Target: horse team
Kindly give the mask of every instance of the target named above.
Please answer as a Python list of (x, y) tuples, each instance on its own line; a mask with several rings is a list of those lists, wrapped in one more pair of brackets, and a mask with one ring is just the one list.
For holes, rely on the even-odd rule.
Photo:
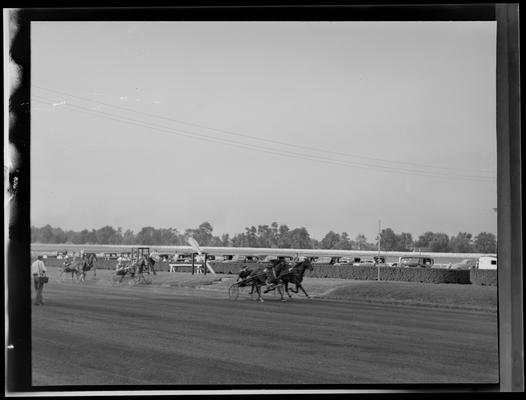
[[(276, 260), (269, 266), (251, 271), (245, 265), (238, 275), (238, 282), (233, 285), (233, 288), (240, 287), (251, 287), (250, 294), (257, 293), (257, 300), (264, 302), (261, 293), (261, 288), (265, 287), (263, 294), (271, 291), (278, 290), (282, 301), (286, 301), (283, 292), (284, 290), (290, 299), (293, 293), (299, 293), (300, 288), (306, 297), (310, 298), (302, 285), (303, 278), (306, 270), (312, 270), (313, 268), (309, 259), (290, 265), (283, 260)], [(295, 289), (291, 287), (289, 289), (289, 284), (295, 285)]]
[[(60, 281), (64, 281), (67, 275), (71, 273), (71, 279), (80, 282), (84, 282), (88, 271), (93, 270), (94, 274), (93, 276), (96, 277), (96, 266), (97, 258), (95, 253), (87, 253), (81, 252), (79, 258), (73, 257), (73, 259), (66, 257), (63, 264), (62, 270), (60, 274)], [(155, 262), (145, 254), (137, 260), (133, 260), (127, 263), (119, 262), (116, 268), (114, 276), (118, 277), (118, 281), (122, 282), (125, 277), (129, 277), (134, 278), (139, 281), (147, 281), (144, 277), (144, 273), (150, 274), (151, 273), (156, 274), (154, 267)]]
[(80, 257), (78, 260), (74, 257), (73, 260), (66, 258), (63, 265), (63, 268), (60, 275), (60, 281), (64, 280), (66, 274), (71, 273), (72, 280), (76, 277), (77, 281), (84, 282), (86, 277), (87, 272), (93, 269), (95, 278), (96, 274), (96, 264), (97, 258), (95, 253), (89, 253), (81, 252)]
[(135, 283), (144, 283), (148, 284), (151, 283), (151, 279), (146, 278), (144, 274), (150, 275), (150, 273), (157, 274), (154, 267), (155, 261), (148, 254), (144, 254), (136, 260), (131, 261), (126, 263), (119, 260), (115, 270), (114, 281), (120, 283), (124, 280), (125, 277), (129, 277), (133, 279)]

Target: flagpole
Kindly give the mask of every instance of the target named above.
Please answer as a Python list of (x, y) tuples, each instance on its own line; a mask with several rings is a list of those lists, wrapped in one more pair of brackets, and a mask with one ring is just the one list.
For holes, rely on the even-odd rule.
[(378, 249), (377, 268), (377, 280), (380, 281), (380, 269), (379, 262), (381, 243), (381, 220), (379, 220), (378, 231)]

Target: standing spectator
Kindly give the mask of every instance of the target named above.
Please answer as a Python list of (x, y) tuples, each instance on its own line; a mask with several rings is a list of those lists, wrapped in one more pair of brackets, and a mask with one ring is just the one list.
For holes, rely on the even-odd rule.
[(149, 261), (153, 274), (156, 275), (156, 270), (155, 272), (154, 266), (156, 262), (159, 258), (158, 252), (155, 250), (153, 250), (149, 255)]
[(46, 268), (41, 255), (39, 255), (36, 261), (32, 263), (31, 268), (31, 272), (33, 276), (34, 283), (36, 294), (35, 305), (44, 305), (42, 292), (44, 284), (40, 278), (45, 276), (46, 272)]

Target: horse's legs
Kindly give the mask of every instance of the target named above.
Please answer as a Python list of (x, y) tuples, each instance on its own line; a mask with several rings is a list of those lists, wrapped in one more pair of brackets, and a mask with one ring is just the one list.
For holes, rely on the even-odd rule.
[(264, 301), (261, 295), (261, 290), (260, 286), (257, 286), (258, 294), (258, 299), (260, 302), (264, 302)]
[(276, 280), (270, 280), (270, 283), (269, 283), (264, 291), (264, 293), (267, 293), (272, 290), (275, 290), (277, 286), (280, 283)]
[(256, 284), (255, 286), (257, 293), (258, 296), (257, 299), (258, 300), (261, 302), (265, 302), (264, 301), (261, 295), (261, 288), (260, 286)]
[[(292, 296), (289, 291), (288, 282), (286, 282), (284, 283), (285, 291), (290, 299), (291, 297), (292, 299)], [(294, 289), (290, 288), (291, 291), (294, 291), (292, 290)]]
[(291, 291), (296, 294), (298, 293), (298, 287), (300, 286), (296, 285), (296, 289), (295, 289), (291, 287), (290, 290)]
[(305, 290), (301, 284), (301, 283), (297, 284), (296, 283), (297, 288), (296, 293), (298, 292), (298, 288), (301, 289), (306, 296), (307, 298), (311, 298), (310, 297)]
[(284, 296), (284, 292), (283, 287), (282, 285), (278, 285), (277, 288), (281, 298), (281, 301), (285, 302), (286, 301), (287, 301)]

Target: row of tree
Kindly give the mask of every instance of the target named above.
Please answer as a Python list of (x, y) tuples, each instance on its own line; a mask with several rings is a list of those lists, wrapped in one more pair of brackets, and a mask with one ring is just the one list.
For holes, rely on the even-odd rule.
[[(76, 231), (57, 228), (47, 225), (43, 227), (31, 227), (31, 243), (53, 243), (133, 245), (137, 244), (150, 245), (186, 245), (188, 237), (193, 237), (203, 246), (236, 247), (326, 249), (359, 250), (376, 250), (378, 246), (378, 237), (374, 239), (374, 243), (369, 242), (364, 234), (359, 234), (353, 241), (347, 232), (338, 233), (330, 231), (320, 240), (313, 239), (304, 227), (291, 229), (286, 225), (275, 222), (269, 225), (262, 225), (247, 227), (244, 232), (232, 236), (225, 234), (215, 237), (212, 225), (208, 222), (204, 222), (194, 229), (186, 229), (183, 233), (174, 228), (164, 228), (144, 227), (137, 233), (129, 229), (125, 231), (120, 227), (105, 226), (99, 229)], [(495, 234), (483, 232), (473, 237), (470, 233), (460, 232), (455, 236), (450, 237), (444, 233), (425, 232), (415, 241), (410, 233), (396, 233), (390, 228), (385, 228), (379, 235), (381, 250), (388, 251), (409, 251), (418, 250), (422, 251), (468, 253), (472, 252), (483, 253), (496, 253), (497, 244)]]
[(460, 232), (456, 235), (450, 237), (445, 233), (426, 232), (419, 236), (417, 240), (413, 240), (411, 233), (396, 234), (390, 227), (381, 231), (380, 237), (381, 249), (387, 251), (411, 251), (415, 250), (437, 252), (470, 253), (497, 253), (497, 243), (496, 236), (492, 233), (482, 232), (475, 236), (470, 233), (464, 232)]

